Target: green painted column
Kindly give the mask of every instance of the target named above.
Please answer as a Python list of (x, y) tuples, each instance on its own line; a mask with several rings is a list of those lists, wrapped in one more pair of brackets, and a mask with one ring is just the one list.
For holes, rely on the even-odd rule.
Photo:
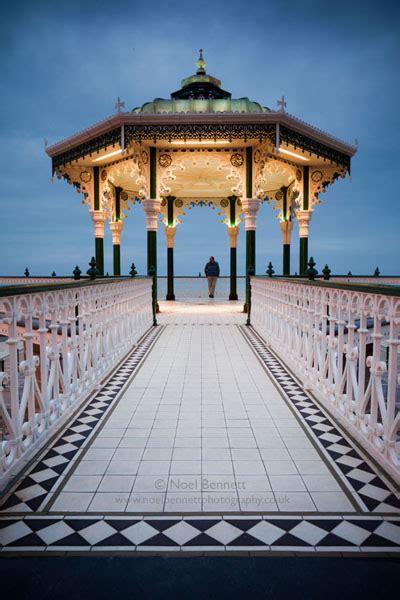
[(115, 221), (110, 223), (110, 228), (112, 233), (113, 253), (113, 272), (114, 276), (121, 276), (121, 254), (120, 241), (123, 224), (121, 220), (120, 199), (122, 188), (116, 186), (115, 191), (115, 200), (114, 215)]
[(176, 230), (174, 223), (174, 205), (175, 197), (173, 196), (166, 197), (167, 203), (167, 226), (165, 230), (167, 245), (167, 289), (166, 300), (175, 301), (174, 286), (174, 238)]
[(104, 275), (104, 239), (101, 237), (95, 237), (95, 249), (96, 267), (98, 272), (98, 276), (103, 277)]
[(120, 244), (113, 244), (113, 272), (114, 276), (120, 276), (121, 274), (121, 261), (120, 248)]
[(253, 190), (253, 151), (252, 147), (246, 147), (246, 197), (242, 203), (245, 216), (246, 242), (246, 295), (244, 307), (244, 312), (247, 312), (250, 304), (250, 272), (256, 272), (256, 220), (257, 214), (260, 204), (260, 200), (256, 198), (252, 198)]
[[(147, 274), (153, 278), (153, 309), (154, 315), (159, 309), (158, 305), (157, 284), (157, 239), (158, 219), (160, 204), (160, 200), (156, 199), (157, 189), (156, 175), (157, 169), (157, 152), (155, 147), (150, 147), (150, 199), (142, 200), (142, 205), (145, 211), (146, 217), (147, 241)], [(154, 316), (154, 325), (158, 324)]]
[(300, 238), (299, 261), (299, 274), (304, 276), (307, 269), (308, 255), (308, 237), (302, 237)]
[(286, 276), (290, 276), (290, 244), (283, 244), (283, 275)]
[(235, 301), (238, 300), (237, 287), (237, 238), (239, 229), (236, 223), (236, 208), (237, 196), (230, 196), (228, 199), (230, 203), (229, 212), (229, 223), (228, 230), (230, 245), (230, 287), (229, 300)]
[(296, 215), (299, 225), (299, 235), (300, 239), (299, 256), (299, 273), (302, 277), (307, 269), (308, 257), (308, 247), (309, 225), (310, 219), (311, 221), (312, 211), (309, 207), (309, 167), (304, 165), (303, 170), (303, 210), (297, 211)]
[(282, 186), (281, 190), (283, 194), (282, 207), (281, 215), (282, 219), (280, 225), (282, 233), (283, 255), (283, 263), (282, 274), (285, 276), (290, 276), (290, 242), (292, 226), (291, 218), (290, 209), (288, 201), (288, 187)]
[(237, 287), (237, 247), (231, 247), (230, 250), (230, 289), (229, 300), (234, 301), (238, 300)]
[(94, 223), (95, 235), (95, 253), (97, 272), (100, 277), (104, 276), (104, 233), (105, 213), (100, 210), (100, 178), (99, 167), (93, 167), (93, 193), (94, 195), (93, 199), (94, 203), (93, 204), (94, 210), (91, 211), (92, 218)]

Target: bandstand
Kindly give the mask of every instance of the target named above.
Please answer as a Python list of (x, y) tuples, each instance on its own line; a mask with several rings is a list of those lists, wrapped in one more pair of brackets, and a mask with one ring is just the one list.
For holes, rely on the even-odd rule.
[[(210, 206), (217, 211), (227, 229), (230, 248), (230, 300), (237, 300), (237, 263), (236, 250), (240, 226), (243, 221), (246, 234), (246, 274), (256, 271), (256, 237), (257, 215), (262, 204), (270, 204), (275, 213), (282, 232), (282, 275), (288, 275), (292, 272), (290, 258), (291, 236), (294, 221), (298, 222), (300, 243), (300, 261), (298, 272), (302, 276), (307, 268), (310, 221), (315, 207), (320, 201), (319, 195), (336, 180), (350, 174), (350, 162), (356, 148), (288, 114), (284, 97), (278, 101), (278, 110), (272, 110), (246, 97), (235, 99), (221, 87), (221, 81), (206, 72), (206, 63), (200, 50), (196, 73), (182, 81), (181, 88), (171, 94), (169, 99), (158, 98), (130, 111), (123, 111), (125, 104), (118, 98), (114, 115), (87, 129), (47, 148), (47, 153), (52, 159), (53, 174), (70, 182), (83, 197), (83, 202), (89, 209), (93, 220), (97, 266), (100, 276), (104, 275), (104, 230), (107, 220), (112, 234), (114, 275), (121, 275), (121, 237), (124, 222), (131, 205), (141, 205), (146, 215), (148, 272), (157, 272), (157, 229), (160, 215), (164, 227), (167, 250), (167, 300), (174, 300), (174, 243), (177, 227), (183, 224), (186, 212), (196, 205)], [(248, 284), (246, 290), (246, 305), (248, 300)]]

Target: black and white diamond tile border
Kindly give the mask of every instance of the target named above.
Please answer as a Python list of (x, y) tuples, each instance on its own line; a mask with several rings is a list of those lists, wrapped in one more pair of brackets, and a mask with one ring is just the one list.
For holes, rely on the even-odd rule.
[(152, 516), (140, 517), (94, 515), (88, 516), (75, 515), (61, 516), (26, 516), (17, 518), (0, 518), (0, 555), (39, 552), (83, 553), (116, 552), (125, 553), (136, 552), (157, 553), (182, 552), (190, 553), (195, 551), (203, 553), (224, 552), (258, 553), (263, 552), (308, 553), (340, 553), (360, 556), (364, 553), (389, 554), (398, 554), (400, 550), (400, 518), (384, 516), (277, 516), (173, 517)]
[(164, 325), (150, 328), (123, 362), (111, 375), (98, 393), (91, 397), (77, 415), (73, 416), (69, 424), (63, 427), (50, 447), (46, 447), (42, 452), (39, 458), (34, 461), (29, 469), (18, 481), (13, 488), (5, 497), (0, 505), (0, 513), (11, 512), (15, 513), (38, 512), (43, 509), (51, 495), (61, 482), (67, 471), (74, 467), (75, 461), (97, 430), (99, 425), (115, 403), (121, 392), (127, 385), (140, 364), (165, 327)]
[(345, 483), (352, 496), (357, 500), (362, 512), (385, 513), (400, 514), (400, 495), (381, 476), (361, 453), (355, 444), (351, 440), (334, 422), (330, 416), (320, 406), (299, 384), (252, 327), (238, 326), (242, 333), (270, 375), (278, 385), (286, 399), (310, 434), (313, 441), (335, 470), (341, 481)]

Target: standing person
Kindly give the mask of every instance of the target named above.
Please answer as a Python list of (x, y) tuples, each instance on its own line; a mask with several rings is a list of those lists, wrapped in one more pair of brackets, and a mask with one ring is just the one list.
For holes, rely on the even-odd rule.
[(214, 294), (216, 283), (220, 273), (220, 270), (218, 262), (217, 263), (212, 255), (205, 267), (205, 274), (208, 280), (208, 289), (210, 298), (214, 298)]

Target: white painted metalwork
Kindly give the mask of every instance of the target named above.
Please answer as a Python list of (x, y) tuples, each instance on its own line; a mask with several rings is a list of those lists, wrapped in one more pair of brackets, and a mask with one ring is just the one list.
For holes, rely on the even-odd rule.
[[(90, 394), (100, 382), (117, 364), (152, 324), (151, 279), (130, 279), (105, 283), (100, 281), (71, 284), (53, 289), (46, 287), (44, 291), (30, 293), (22, 288), (18, 295), (0, 297), (0, 322), (3, 335), (7, 327), (8, 372), (0, 372), (0, 421), (4, 436), (0, 443), (0, 488), (26, 464), (32, 456)], [(24, 347), (23, 353), (19, 350), (22, 339)]]
[[(339, 284), (298, 282), (282, 280), (251, 278), (252, 292), (251, 317), (252, 325), (299, 379), (305, 388), (311, 391), (336, 419), (398, 483), (400, 479), (400, 412), (397, 403), (399, 393), (400, 297), (389, 289), (380, 293), (373, 287)], [(385, 342), (387, 356), (382, 359), (383, 329), (389, 330)]]

